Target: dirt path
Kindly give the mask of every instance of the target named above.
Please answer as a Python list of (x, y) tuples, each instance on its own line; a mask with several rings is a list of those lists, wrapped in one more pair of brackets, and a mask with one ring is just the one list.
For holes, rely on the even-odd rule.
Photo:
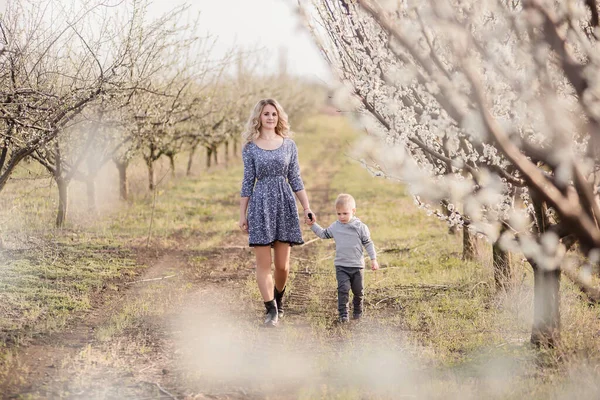
[[(312, 290), (309, 274), (302, 273), (314, 257), (310, 245), (293, 249), (292, 272), (290, 277), (286, 316), (279, 330), (266, 330), (260, 326), (263, 309), (254, 287), (253, 254), (246, 246), (247, 237), (236, 231), (225, 242), (204, 251), (190, 251), (186, 239), (180, 238), (175, 247), (150, 250), (143, 248), (137, 250), (139, 262), (151, 266), (132, 282), (119, 282), (115, 290), (98, 297), (90, 311), (75, 318), (64, 331), (34, 339), (17, 354), (10, 380), (3, 394), (4, 398), (131, 399), (162, 398), (216, 399), (261, 398), (271, 395), (282, 396), (281, 387), (293, 388), (289, 395), (300, 388), (311, 375), (310, 362), (303, 358), (303, 337), (311, 332), (310, 323), (305, 316)], [(318, 212), (328, 206), (331, 172), (321, 171), (321, 164), (317, 158), (310, 163), (311, 176), (320, 178), (313, 184), (305, 178), (313, 209)], [(271, 347), (267, 353), (264, 349), (266, 342)]]
[[(116, 294), (108, 294), (87, 313), (74, 319), (64, 331), (34, 339), (18, 353), (10, 385), (3, 393), (3, 398), (68, 398), (79, 399), (146, 398), (169, 397), (172, 377), (177, 371), (175, 362), (178, 351), (174, 349), (177, 332), (172, 325), (178, 321), (185, 306), (196, 303), (198, 293), (205, 295), (202, 307), (215, 299), (224, 298), (222, 284), (227, 283), (227, 291), (243, 284), (253, 271), (248, 267), (249, 251), (241, 249), (211, 249), (201, 252), (167, 249), (148, 260), (148, 253), (139, 254), (151, 267), (133, 281), (120, 283)], [(200, 268), (192, 261), (199, 257), (208, 258), (220, 265), (235, 265), (235, 267)], [(176, 389), (172, 394), (181, 399), (186, 393)], [(233, 243), (241, 242), (242, 237), (235, 237)]]

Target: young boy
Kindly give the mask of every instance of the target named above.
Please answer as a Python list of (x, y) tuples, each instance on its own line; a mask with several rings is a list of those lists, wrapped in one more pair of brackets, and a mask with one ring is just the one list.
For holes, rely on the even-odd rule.
[(364, 287), (364, 269), (363, 246), (365, 247), (370, 258), (372, 271), (379, 269), (374, 245), (371, 239), (368, 227), (354, 216), (356, 209), (355, 199), (350, 194), (340, 194), (337, 198), (335, 204), (338, 220), (325, 229), (321, 227), (311, 219), (309, 223), (313, 232), (322, 239), (334, 239), (336, 244), (336, 254), (334, 262), (338, 287), (338, 299), (339, 321), (344, 323), (349, 321), (348, 309), (349, 303), (349, 290), (353, 291), (353, 319), (359, 319), (362, 315)]

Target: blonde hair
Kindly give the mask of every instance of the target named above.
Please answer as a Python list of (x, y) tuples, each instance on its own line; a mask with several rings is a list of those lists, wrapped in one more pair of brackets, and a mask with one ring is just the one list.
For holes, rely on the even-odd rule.
[(356, 208), (356, 203), (354, 197), (349, 194), (341, 193), (343, 194), (339, 194), (335, 202), (335, 204), (336, 208), (340, 207), (349, 206), (354, 209)]
[(245, 130), (242, 134), (245, 144), (252, 142), (259, 137), (261, 125), (260, 116), (265, 106), (270, 105), (274, 106), (277, 112), (278, 122), (275, 128), (276, 134), (284, 138), (292, 136), (291, 135), (290, 127), (288, 121), (288, 117), (283, 108), (275, 99), (261, 99), (254, 107), (250, 116), (247, 122)]

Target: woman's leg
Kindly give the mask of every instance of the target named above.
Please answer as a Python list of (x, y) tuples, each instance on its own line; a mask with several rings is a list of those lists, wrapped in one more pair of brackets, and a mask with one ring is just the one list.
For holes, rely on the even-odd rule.
[(284, 316), (284, 303), (283, 299), (285, 291), (287, 279), (289, 274), (290, 245), (287, 243), (279, 242), (275, 242), (274, 246), (275, 254), (275, 282), (274, 293), (278, 311), (278, 317), (281, 318)]
[(274, 299), (273, 286), (273, 279), (271, 273), (271, 264), (272, 260), (271, 255), (271, 250), (270, 246), (255, 246), (254, 250), (256, 258), (256, 278), (259, 290), (264, 301), (266, 302)]
[(275, 281), (275, 286), (279, 292), (284, 290), (288, 278), (289, 272), (290, 249), (291, 247), (289, 243), (282, 242), (276, 241), (274, 244), (274, 257), (275, 271), (274, 275)]

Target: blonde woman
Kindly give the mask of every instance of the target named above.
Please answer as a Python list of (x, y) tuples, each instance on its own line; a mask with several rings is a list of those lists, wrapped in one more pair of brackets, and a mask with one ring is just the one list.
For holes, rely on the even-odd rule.
[[(296, 143), (289, 138), (290, 133), (287, 115), (277, 101), (270, 99), (263, 99), (256, 104), (249, 119), (245, 130), (242, 135), (245, 143), (242, 151), (244, 167), (244, 173), (241, 191), (239, 228), (249, 234), (249, 246), (253, 247), (256, 258), (256, 276), (258, 287), (266, 308), (266, 317), (264, 324), (268, 326), (275, 326), (283, 315), (283, 297), (289, 272), (290, 246), (303, 244), (298, 213), (293, 193), (297, 196), (304, 210), (305, 222), (316, 219), (309, 206), (309, 202), (300, 173)], [(271, 248), (274, 248), (274, 282), (271, 273)]]

